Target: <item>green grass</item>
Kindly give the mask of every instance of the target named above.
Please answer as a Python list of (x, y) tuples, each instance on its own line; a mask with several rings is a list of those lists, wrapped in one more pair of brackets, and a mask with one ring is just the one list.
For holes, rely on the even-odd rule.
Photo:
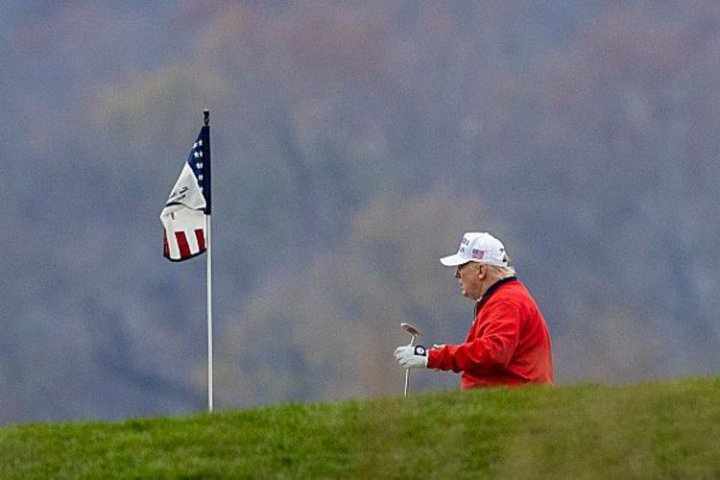
[(0, 478), (252, 478), (256, 479), (293, 478), (423, 479), (448, 478), (649, 479), (720, 478), (720, 379), (688, 379), (623, 386), (584, 385), (550, 388), (495, 389), (482, 391), (415, 394), (408, 398), (389, 398), (330, 404), (297, 404), (177, 418), (138, 419), (119, 423), (84, 423), (21, 425), (0, 428)]

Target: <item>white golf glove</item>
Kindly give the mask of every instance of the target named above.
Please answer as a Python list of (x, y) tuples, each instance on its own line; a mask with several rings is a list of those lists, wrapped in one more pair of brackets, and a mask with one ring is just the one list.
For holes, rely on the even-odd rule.
[(408, 345), (397, 347), (394, 353), (397, 360), (401, 366), (407, 369), (414, 368), (426, 368), (428, 359), (426, 348), (421, 345)]

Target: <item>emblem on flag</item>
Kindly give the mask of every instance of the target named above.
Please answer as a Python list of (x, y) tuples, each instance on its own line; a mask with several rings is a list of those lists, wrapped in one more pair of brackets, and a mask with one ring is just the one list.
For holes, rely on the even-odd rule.
[(164, 256), (172, 261), (182, 261), (201, 254), (206, 251), (206, 243), (207, 233), (206, 216), (211, 213), (210, 176), (210, 151), (209, 126), (205, 125), (201, 129), (196, 141), (192, 147), (188, 158), (160, 216), (161, 222), (164, 228), (163, 249)]

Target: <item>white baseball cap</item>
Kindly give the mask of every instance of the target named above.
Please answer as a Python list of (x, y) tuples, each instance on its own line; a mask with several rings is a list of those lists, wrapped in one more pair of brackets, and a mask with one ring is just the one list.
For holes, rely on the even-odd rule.
[(460, 244), (457, 253), (440, 259), (441, 263), (446, 266), (455, 267), (470, 262), (475, 262), (498, 266), (508, 266), (508, 257), (506, 253), (504, 245), (496, 238), (490, 234), (485, 232), (466, 232), (463, 236)]

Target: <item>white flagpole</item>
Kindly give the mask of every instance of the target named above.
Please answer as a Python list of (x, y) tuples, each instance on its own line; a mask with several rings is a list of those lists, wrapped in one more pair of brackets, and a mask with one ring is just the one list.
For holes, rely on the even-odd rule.
[(213, 356), (212, 313), (212, 265), (211, 254), (212, 250), (211, 229), (211, 215), (206, 215), (207, 247), (207, 323), (208, 355), (208, 411), (213, 413)]
[[(207, 200), (208, 204), (208, 208), (206, 212), (207, 256), (206, 262), (207, 270), (206, 287), (207, 285), (207, 333), (208, 355), (208, 412), (213, 413), (213, 342), (212, 319), (212, 247), (210, 199), (211, 191), (207, 191), (208, 196)], [(210, 174), (211, 161), (210, 152), (209, 110), (204, 110), (203, 114), (204, 118), (204, 125), (208, 128), (207, 137), (207, 169), (208, 182), (212, 181)]]

